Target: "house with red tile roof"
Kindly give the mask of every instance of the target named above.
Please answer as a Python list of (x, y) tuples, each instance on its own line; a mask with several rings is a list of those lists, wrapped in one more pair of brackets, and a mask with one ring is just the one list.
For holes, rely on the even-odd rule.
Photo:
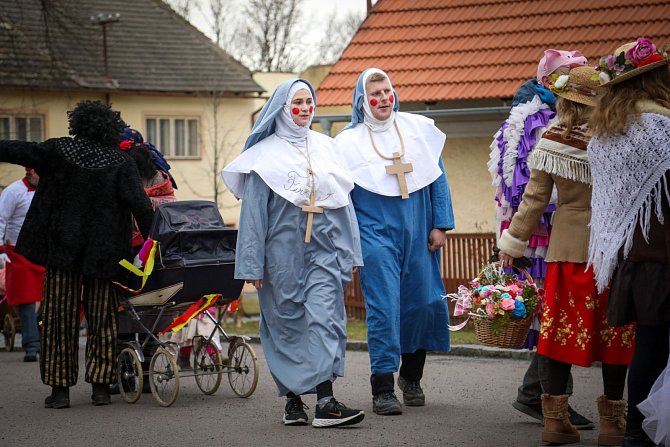
[(485, 167), (492, 137), (507, 116), (513, 95), (523, 82), (535, 76), (538, 62), (546, 49), (580, 50), (595, 65), (600, 56), (610, 53), (618, 46), (642, 35), (661, 45), (670, 41), (670, 0), (561, 0), (378, 0), (348, 46), (317, 89), (318, 115), (323, 115), (322, 123), (334, 134), (343, 126), (332, 122), (343, 118), (329, 115), (349, 114), (354, 85), (361, 72), (368, 67), (379, 67), (388, 73), (398, 94), (402, 111), (421, 111), (432, 118), (448, 136), (443, 155), (454, 201), (457, 232), (494, 232), (495, 208), (492, 183)]
[[(179, 188), (176, 194), (180, 200), (195, 199), (217, 200), (226, 223), (235, 223), (238, 218), (238, 202), (223, 187), (219, 173), (223, 166), (239, 153), (251, 127), (254, 114), (265, 103), (264, 88), (255, 81), (252, 73), (184, 19), (161, 0), (57, 0), (3, 0), (0, 4), (0, 138), (39, 141), (68, 134), (67, 112), (83, 99), (106, 101), (119, 111), (125, 121), (161, 150), (170, 163)], [(20, 167), (1, 163), (0, 168), (0, 187), (24, 175)]]

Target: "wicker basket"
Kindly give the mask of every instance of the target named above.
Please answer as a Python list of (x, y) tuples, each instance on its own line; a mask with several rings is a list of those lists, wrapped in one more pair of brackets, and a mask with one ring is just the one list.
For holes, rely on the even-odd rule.
[[(517, 348), (523, 345), (528, 335), (532, 321), (531, 315), (524, 319), (511, 320), (507, 325), (501, 327), (497, 333), (494, 333), (492, 326), (492, 320), (484, 317), (473, 317), (476, 336), (480, 344), (491, 346), (506, 348)], [(526, 280), (529, 284), (535, 284), (527, 269), (512, 267), (517, 271), (523, 274)], [(499, 262), (495, 262), (492, 264), (499, 264)]]
[(517, 348), (523, 345), (527, 337), (531, 325), (532, 317), (523, 319), (511, 320), (508, 324), (500, 328), (499, 333), (494, 333), (492, 326), (492, 320), (485, 318), (473, 318), (476, 336), (480, 344), (505, 348)]

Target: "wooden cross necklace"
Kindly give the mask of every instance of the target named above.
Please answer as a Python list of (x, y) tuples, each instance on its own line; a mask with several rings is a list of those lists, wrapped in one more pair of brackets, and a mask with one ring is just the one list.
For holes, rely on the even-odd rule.
[(406, 180), (406, 173), (413, 172), (413, 165), (410, 163), (402, 163), (401, 159), (405, 153), (405, 148), (403, 139), (398, 127), (396, 119), (394, 122), (394, 126), (399, 139), (401, 148), (399, 152), (394, 152), (391, 157), (386, 156), (381, 153), (377, 147), (374, 141), (371, 129), (368, 126), (368, 134), (374, 150), (381, 158), (388, 160), (392, 160), (394, 164), (385, 166), (386, 173), (390, 175), (396, 175), (399, 185), (402, 199), (408, 199), (409, 197)]
[(305, 153), (302, 152), (299, 147), (291, 143), (291, 145), (306, 159), (308, 166), (307, 173), (309, 180), (309, 205), (305, 205), (301, 207), (302, 212), (308, 213), (305, 237), (304, 242), (306, 243), (310, 243), (311, 237), (314, 213), (322, 214), (324, 209), (315, 205), (315, 182), (308, 145), (308, 139), (305, 139)]

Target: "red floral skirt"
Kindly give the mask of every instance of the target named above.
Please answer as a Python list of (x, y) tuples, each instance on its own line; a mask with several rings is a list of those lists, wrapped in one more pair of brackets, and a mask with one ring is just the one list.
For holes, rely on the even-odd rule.
[(611, 364), (630, 364), (634, 352), (635, 328), (634, 324), (620, 327), (611, 327), (607, 323), (608, 290), (598, 295), (592, 269), (585, 270), (586, 263), (549, 262), (545, 282), (545, 300), (542, 316), (537, 353), (556, 360), (588, 368), (595, 361)]

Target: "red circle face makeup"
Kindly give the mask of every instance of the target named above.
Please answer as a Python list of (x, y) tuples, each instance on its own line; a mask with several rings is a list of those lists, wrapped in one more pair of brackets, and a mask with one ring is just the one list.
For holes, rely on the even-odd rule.
[(299, 115), (300, 111), (301, 110), (297, 107), (293, 107), (292, 110), (292, 114), (295, 115)]
[(309, 113), (312, 113), (314, 109), (313, 106), (310, 106), (309, 109)]
[(389, 99), (389, 102), (392, 103), (394, 102), (394, 96), (395, 95), (391, 94), (388, 99)]
[(373, 107), (377, 105), (378, 104), (378, 100), (374, 98), (371, 98), (369, 102), (372, 107), (373, 105)]

